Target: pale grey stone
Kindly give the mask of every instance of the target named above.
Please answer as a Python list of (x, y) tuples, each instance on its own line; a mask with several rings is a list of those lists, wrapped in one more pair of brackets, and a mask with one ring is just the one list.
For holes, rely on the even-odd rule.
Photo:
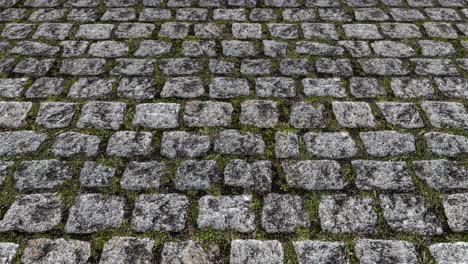
[(152, 134), (149, 132), (122, 131), (121, 131), (117, 131), (111, 136), (107, 145), (106, 154), (112, 156), (124, 157), (143, 156), (147, 156), (152, 152), (153, 148), (151, 144), (152, 138)]
[(60, 128), (64, 128), (70, 126), (74, 114), (76, 103), (54, 102), (43, 102), (40, 106), (35, 122), (39, 125), (51, 129)]
[(265, 148), (265, 144), (262, 138), (262, 134), (256, 134), (248, 132), (242, 132), (238, 130), (229, 129), (221, 131), (215, 140), (214, 151), (218, 153), (225, 154), (252, 155), (263, 155)]
[(325, 132), (321, 133), (309, 132), (304, 135), (304, 140), (306, 147), (307, 152), (311, 154), (320, 158), (333, 158), (331, 159), (349, 158), (354, 157), (358, 152), (356, 144), (351, 136), (348, 132)]
[(12, 102), (0, 101), (0, 127), (5, 128), (17, 128), (24, 125), (28, 113), (32, 106), (32, 102)]
[(21, 195), (8, 209), (0, 222), (0, 229), (2, 232), (11, 231), (17, 231), (29, 233), (44, 232), (51, 230), (60, 223), (62, 215), (63, 207), (62, 203), (57, 193), (42, 193), (40, 194), (35, 194)]
[(361, 239), (356, 242), (355, 249), (356, 255), (359, 260), (361, 264), (388, 263), (400, 263), (415, 264), (419, 263), (418, 259), (418, 255), (415, 246), (411, 243), (405, 241), (391, 240)]
[(415, 105), (411, 103), (386, 102), (385, 102), (378, 102), (377, 105), (382, 112), (386, 120), (390, 123), (401, 127), (410, 129), (413, 128), (417, 128), (424, 127), (424, 123), (423, 120), (419, 114), (417, 109)]
[(273, 101), (250, 100), (246, 100), (241, 105), (241, 111), (239, 119), (240, 123), (244, 125), (250, 125), (255, 126), (261, 128), (271, 128), (275, 127), (278, 122), (279, 116), (277, 103)]
[(270, 161), (259, 161), (249, 162), (239, 159), (231, 160), (226, 166), (224, 172), (224, 185), (234, 187), (240, 187), (244, 189), (251, 190), (259, 192), (267, 192), (271, 189), (272, 177), (272, 166)]
[(120, 184), (123, 189), (130, 190), (144, 190), (153, 188), (158, 189), (160, 186), (162, 179), (166, 176), (165, 169), (165, 163), (156, 161), (142, 162), (132, 161), (127, 164), (127, 167), (123, 173)]
[(153, 263), (153, 257), (152, 250), (154, 245), (154, 241), (148, 238), (124, 237), (114, 237), (104, 243), (104, 245), (99, 264), (120, 264), (131, 263), (148, 264)]
[(234, 230), (243, 233), (252, 233), (255, 229), (255, 216), (252, 207), (252, 195), (239, 195), (237, 196), (203, 196), (199, 201), (199, 209), (197, 221), (197, 226), (202, 229), (207, 228), (211, 228), (215, 230)]
[(303, 160), (301, 161), (286, 161), (282, 162), (282, 166), (283, 170), (286, 175), (286, 180), (289, 186), (310, 191), (319, 190), (342, 190), (349, 184), (342, 170), (341, 166), (337, 161), (329, 160)]
[(146, 128), (175, 128), (179, 126), (179, 117), (180, 105), (175, 103), (148, 103), (146, 104), (138, 104), (135, 109), (135, 116), (132, 122), (132, 126), (140, 126)]
[(429, 246), (429, 250), (431, 254), (435, 260), (437, 264), (450, 264), (463, 263), (468, 257), (468, 243), (464, 242), (454, 242), (452, 243), (441, 243), (433, 244)]
[(76, 155), (84, 155), (88, 157), (96, 156), (98, 152), (98, 148), (101, 141), (101, 139), (97, 136), (79, 133), (77, 132), (67, 132), (59, 134), (56, 138), (52, 146), (52, 154), (63, 157), (70, 157)]
[(202, 156), (206, 154), (209, 150), (211, 145), (209, 136), (207, 136), (192, 132), (178, 131), (172, 131), (170, 132), (164, 132), (162, 136), (161, 143), (161, 155), (170, 158), (174, 158), (178, 156), (183, 157), (187, 157), (192, 158)]
[(323, 230), (335, 234), (352, 233), (369, 234), (374, 233), (377, 226), (377, 215), (372, 207), (373, 201), (369, 198), (355, 196), (337, 195), (323, 196), (319, 205), (320, 224)]
[(428, 148), (433, 154), (439, 155), (453, 157), (464, 154), (464, 153), (468, 153), (468, 138), (464, 136), (446, 133), (438, 132), (430, 132), (423, 135), (426, 142)]
[(359, 134), (367, 153), (371, 156), (376, 157), (383, 157), (392, 156), (407, 155), (416, 152), (415, 140), (413, 135), (409, 133), (401, 133), (396, 131), (384, 130), (385, 131), (365, 132), (360, 132)]
[(76, 124), (77, 128), (84, 128), (89, 126), (102, 129), (107, 129), (118, 130), (123, 120), (126, 109), (126, 103), (114, 102), (90, 101), (83, 105), (81, 110), (81, 114)]
[(138, 232), (153, 231), (178, 232), (182, 231), (185, 228), (188, 217), (189, 201), (186, 196), (182, 195), (168, 193), (170, 194), (144, 194), (139, 196), (136, 201), (131, 220), (131, 229), (132, 229)]
[(21, 190), (36, 189), (51, 189), (58, 186), (62, 185), (65, 181), (71, 179), (72, 175), (70, 174), (69, 169), (65, 162), (53, 159), (47, 160), (39, 160), (23, 161), (18, 169), (14, 175), (16, 189), (17, 188)]
[(426, 205), (422, 197), (409, 194), (393, 194), (389, 195), (383, 194), (380, 197), (380, 204), (382, 208), (384, 217), (391, 229), (395, 231), (413, 233), (423, 235), (440, 235), (444, 233), (441, 223), (437, 217)]
[(196, 190), (208, 190), (215, 184), (220, 182), (221, 178), (219, 169), (216, 160), (187, 160), (182, 162), (177, 170), (175, 180), (174, 180), (176, 189), (184, 191), (193, 189)]
[(299, 137), (298, 135), (294, 133), (280, 132), (276, 132), (275, 139), (275, 154), (276, 158), (290, 158), (297, 157), (300, 155), (299, 144)]
[(268, 233), (292, 233), (296, 228), (305, 227), (309, 227), (309, 213), (305, 210), (302, 198), (299, 196), (287, 194), (278, 194), (270, 193), (264, 199), (264, 203), (262, 211), (261, 222), (263, 228)]
[(80, 180), (81, 186), (86, 187), (106, 187), (111, 185), (111, 180), (115, 173), (116, 169), (108, 166), (102, 165), (92, 161), (86, 161), (84, 164), (82, 169), (80, 173)]
[(0, 146), (0, 156), (13, 156), (21, 154), (33, 153), (33, 152), (37, 151), (42, 144), (48, 137), (46, 133), (37, 133), (34, 131), (30, 131), (24, 130), (22, 131), (0, 132), (0, 142), (3, 142)]
[(230, 260), (230, 264), (242, 264), (246, 263), (267, 264), (282, 264), (284, 256), (283, 248), (280, 242), (276, 240), (244, 240), (236, 239), (231, 242)]
[(295, 251), (297, 255), (298, 264), (319, 263), (326, 263), (345, 264), (349, 263), (348, 257), (345, 251), (345, 246), (343, 242), (329, 242), (314, 240), (306, 240), (302, 241), (294, 241), (293, 243)]
[(123, 220), (125, 199), (118, 196), (110, 196), (106, 197), (101, 194), (80, 194), (75, 201), (75, 205), (72, 206), (65, 227), (65, 232), (75, 234), (90, 234), (106, 228), (112, 227), (116, 228), (120, 226)]
[(336, 119), (341, 126), (351, 128), (355, 128), (376, 127), (376, 121), (373, 115), (370, 107), (368, 103), (364, 102), (347, 102), (334, 101), (332, 104), (334, 114)]
[(468, 169), (462, 164), (456, 161), (452, 161), (441, 159), (436, 160), (422, 160), (413, 162), (415, 170), (417, 176), (421, 178), (432, 188), (439, 190), (462, 189), (468, 189)]
[(219, 77), (214, 77), (212, 81), (209, 86), (209, 94), (210, 98), (216, 98), (220, 99), (231, 98), (241, 96), (245, 96), (249, 95), (249, 85), (247, 80), (241, 78)]
[(229, 103), (224, 102), (206, 101), (190, 101), (185, 104), (184, 114), (183, 119), (185, 125), (189, 127), (205, 127), (228, 126), (231, 124), (231, 116), (234, 110), (233, 106)]
[(375, 189), (382, 190), (392, 190), (396, 191), (405, 190), (411, 190), (415, 187), (412, 181), (407, 167), (405, 162), (384, 161), (362, 160), (353, 160), (351, 163), (356, 174), (356, 178), (355, 183), (358, 189), (371, 190)]
[(340, 78), (318, 78), (314, 79), (310, 78), (306, 78), (302, 80), (302, 84), (304, 88), (304, 94), (307, 96), (315, 96), (326, 97), (330, 96), (331, 97), (342, 98), (347, 96), (346, 91)]
[(458, 194), (452, 194), (448, 195), (443, 198), (443, 204), (445, 215), (446, 215), (448, 224), (451, 230), (455, 232), (466, 232), (468, 229), (468, 217), (466, 213), (465, 213), (468, 209), (468, 193), (460, 193)]
[(187, 264), (198, 263), (209, 264), (214, 263), (213, 257), (203, 248), (201, 244), (195, 241), (191, 240), (175, 242), (165, 242), (161, 254), (161, 264)]
[(39, 239), (30, 240), (26, 243), (24, 253), (20, 261), (25, 264), (46, 264), (50, 263), (73, 264), (86, 264), (91, 254), (91, 246), (88, 242), (77, 240), (66, 240), (62, 238), (54, 239), (39, 238)]

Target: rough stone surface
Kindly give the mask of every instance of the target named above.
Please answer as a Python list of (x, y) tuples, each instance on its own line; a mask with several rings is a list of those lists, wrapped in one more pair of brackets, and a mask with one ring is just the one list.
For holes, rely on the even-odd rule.
[(465, 178), (468, 174), (468, 169), (462, 164), (456, 161), (445, 160), (443, 159), (439, 159), (437, 160), (424, 160), (414, 161), (415, 171), (416, 175), (422, 178), (430, 187), (438, 190), (453, 189), (466, 189), (468, 185), (468, 180)]
[(65, 227), (65, 232), (75, 234), (89, 234), (110, 227), (119, 227), (123, 221), (125, 200), (121, 197), (117, 196), (112, 196), (106, 197), (100, 194), (83, 194), (76, 197), (75, 204), (71, 207)]
[(429, 250), (431, 254), (437, 263), (463, 263), (468, 256), (468, 243), (464, 242), (457, 242), (453, 243), (439, 243), (429, 246)]
[(62, 215), (63, 207), (61, 200), (57, 193), (45, 193), (41, 194), (37, 194), (23, 195), (14, 202), (7, 211), (0, 222), (0, 228), (3, 232), (12, 230), (30, 233), (37, 232), (45, 232), (51, 230), (60, 223)]
[(249, 190), (260, 192), (266, 192), (271, 189), (272, 177), (272, 166), (270, 161), (257, 161), (249, 163), (249, 162), (242, 160), (239, 159), (235, 160), (231, 160), (226, 166), (224, 172), (224, 183), (226, 186), (239, 187)]
[(149, 189), (153, 188), (158, 189), (160, 185), (162, 179), (165, 175), (165, 163), (156, 161), (141, 162), (133, 161), (128, 163), (126, 168), (122, 176), (120, 183), (121, 187), (125, 189), (132, 190), (140, 190)]
[(107, 241), (104, 245), (103, 251), (101, 256), (100, 263), (105, 264), (109, 264), (113, 263), (120, 264), (132, 262), (132, 263), (136, 263), (147, 264), (152, 263), (153, 259), (152, 250), (154, 244), (153, 240), (147, 238), (121, 237), (114, 237)]
[(20, 166), (14, 175), (15, 183), (16, 187), (21, 190), (26, 189), (51, 189), (55, 187), (59, 186), (72, 177), (69, 171), (69, 169), (65, 162), (53, 159), (48, 160), (37, 160), (25, 161), (20, 164)]
[(120, 131), (119, 131), (111, 136), (108, 143), (106, 153), (111, 156), (113, 155), (121, 157), (140, 156), (145, 156), (149, 154), (152, 150), (151, 142), (152, 140), (152, 134), (149, 132)]
[(268, 194), (264, 199), (264, 205), (262, 210), (261, 223), (263, 228), (269, 233), (291, 233), (297, 228), (309, 226), (309, 216), (304, 207), (303, 201), (300, 196), (285, 194)]
[(406, 263), (410, 264), (411, 263), (415, 264), (418, 263), (418, 255), (416, 249), (414, 245), (408, 242), (403, 241), (387, 240), (383, 240), (361, 239), (356, 242), (355, 249), (356, 255), (361, 263), (365, 264), (376, 263)]
[(317, 240), (307, 240), (303, 241), (297, 241), (293, 242), (293, 243), (299, 264), (305, 264), (313, 262), (328, 263), (347, 264), (349, 260), (345, 252), (345, 247), (344, 243), (340, 242), (325, 242)]
[(468, 229), (468, 216), (464, 213), (468, 208), (468, 193), (461, 193), (459, 194), (452, 194), (445, 197), (443, 201), (443, 205), (445, 213), (450, 229), (456, 232), (466, 232)]
[(301, 161), (285, 161), (281, 164), (286, 175), (287, 184), (293, 187), (312, 191), (313, 190), (338, 190), (342, 189), (347, 185), (347, 181), (342, 172), (342, 168), (338, 162), (331, 160), (305, 160)]
[(174, 194), (157, 194), (155, 195), (140, 195), (135, 202), (135, 207), (132, 214), (131, 224), (131, 228), (137, 232), (154, 231), (159, 231), (180, 232), (185, 228), (188, 215), (188, 211), (187, 213), (189, 203), (188, 199), (184, 195)]
[(386, 221), (391, 228), (396, 231), (412, 233), (424, 235), (439, 235), (443, 233), (443, 230), (439, 220), (431, 210), (427, 208), (423, 199), (419, 196), (408, 194), (400, 194), (386, 195), (382, 194), (380, 197), (383, 214)]
[(355, 160), (351, 162), (356, 175), (355, 185), (360, 189), (367, 190), (379, 189), (380, 190), (392, 190), (396, 191), (401, 190), (409, 190), (414, 189), (414, 185), (412, 181), (407, 167), (405, 162), (380, 161), (364, 160)]
[(352, 233), (369, 234), (374, 233), (377, 223), (377, 215), (372, 206), (373, 201), (369, 198), (340, 195), (335, 195), (333, 196), (326, 196), (322, 197), (319, 206), (320, 223), (323, 230), (336, 234), (345, 233)]
[(161, 148), (161, 155), (170, 158), (174, 158), (177, 156), (192, 158), (196, 157), (201, 156), (207, 153), (211, 145), (209, 137), (199, 134), (182, 131), (176, 131), (172, 132), (164, 132), (162, 137)]
[(255, 227), (255, 217), (252, 208), (252, 196), (248, 195), (243, 195), (239, 196), (222, 196), (218, 197), (212, 196), (204, 196), (199, 201), (199, 211), (197, 221), (198, 228), (211, 228), (217, 230), (224, 230), (229, 229), (244, 233), (249, 233), (254, 231)]
[(205, 160), (201, 161), (191, 160), (186, 160), (181, 164), (177, 170), (175, 182), (176, 189), (181, 190), (187, 190), (191, 189), (200, 190), (208, 190), (214, 184), (220, 182), (220, 175), (218, 166), (215, 160)]
[(199, 263), (214, 263), (214, 257), (206, 251), (199, 242), (191, 240), (176, 242), (165, 242), (161, 254), (161, 264), (182, 263), (180, 264)]
[(231, 264), (251, 263), (266, 264), (279, 264), (283, 263), (283, 256), (284, 258), (283, 248), (280, 242), (275, 240), (244, 240), (236, 239), (231, 242), (230, 261)]
[(360, 132), (361, 141), (362, 140), (368, 154), (374, 157), (396, 156), (401, 155), (408, 154), (412, 153), (416, 151), (415, 140), (413, 135), (408, 133), (401, 133), (394, 131), (380, 131), (376, 132)]
[(21, 259), (22, 263), (28, 264), (37, 263), (39, 264), (54, 263), (73, 264), (71, 263), (82, 264), (87, 263), (88, 260), (91, 254), (91, 248), (90, 243), (78, 240), (66, 240), (62, 238), (56, 239), (50, 239), (41, 238), (37, 239), (31, 240), (26, 243), (26, 247), (23, 255)]

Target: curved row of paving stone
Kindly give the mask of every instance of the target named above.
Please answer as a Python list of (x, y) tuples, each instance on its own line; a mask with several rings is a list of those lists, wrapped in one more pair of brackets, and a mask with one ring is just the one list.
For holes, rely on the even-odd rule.
[(468, 0), (55, 0), (0, 0), (0, 263), (344, 263), (422, 263), (459, 264), (468, 262), (468, 167)]
[[(77, 240), (51, 239), (36, 239), (28, 241), (24, 253), (21, 258), (22, 263), (68, 263), (85, 264), (91, 254), (90, 244), (86, 242)], [(418, 254), (414, 245), (405, 241), (361, 239), (355, 243), (355, 253), (360, 262), (365, 264), (376, 263), (418, 263)], [(105, 243), (99, 263), (153, 263), (154, 259), (152, 249), (155, 241), (147, 238), (125, 237), (114, 237)], [(234, 264), (249, 263), (276, 264), (283, 263), (284, 256), (282, 244), (276, 240), (233, 240), (231, 244), (230, 257), (230, 263)], [(293, 242), (299, 264), (303, 264), (315, 262), (345, 264), (350, 261), (343, 242), (330, 242), (306, 240)], [(203, 248), (199, 243), (191, 240), (182, 242), (168, 242), (164, 244), (159, 257), (161, 264), (176, 263), (216, 263), (217, 254), (215, 245), (208, 249)], [(459, 242), (457, 243), (441, 243), (430, 245), (429, 250), (438, 263), (465, 263), (468, 243)], [(0, 243), (0, 250), (3, 256), (2, 261), (7, 262), (14, 258), (18, 245), (11, 243)]]

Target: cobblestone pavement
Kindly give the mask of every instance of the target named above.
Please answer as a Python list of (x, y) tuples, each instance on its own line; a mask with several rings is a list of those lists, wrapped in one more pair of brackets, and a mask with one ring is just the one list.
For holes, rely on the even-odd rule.
[(468, 0), (0, 0), (0, 263), (97, 263), (230, 264), (323, 263), (382, 263), (386, 264), (409, 263), (468, 264)]

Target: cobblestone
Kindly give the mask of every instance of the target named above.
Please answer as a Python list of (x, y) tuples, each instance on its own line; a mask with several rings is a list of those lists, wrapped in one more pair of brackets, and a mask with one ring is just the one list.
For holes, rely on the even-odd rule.
[(74, 0), (0, 0), (0, 263), (314, 263), (464, 263), (467, 258), (466, 234), (468, 127), (468, 2), (464, 0)]

